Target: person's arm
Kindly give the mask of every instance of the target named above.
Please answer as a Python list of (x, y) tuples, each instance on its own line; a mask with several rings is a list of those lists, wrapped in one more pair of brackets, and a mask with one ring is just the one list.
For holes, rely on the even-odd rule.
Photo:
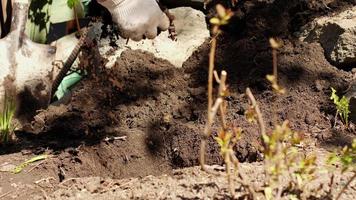
[(125, 38), (128, 38), (133, 40), (138, 41), (145, 38), (152, 39), (156, 37), (159, 31), (164, 31), (168, 29), (169, 25), (169, 20), (167, 16), (163, 13), (158, 4), (156, 0), (97, 0), (97, 2), (103, 6), (108, 9), (112, 16), (113, 21), (118, 25), (120, 31), (120, 35)]

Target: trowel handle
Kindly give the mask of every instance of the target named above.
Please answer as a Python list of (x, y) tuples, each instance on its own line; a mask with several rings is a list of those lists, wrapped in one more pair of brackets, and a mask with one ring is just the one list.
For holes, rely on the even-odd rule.
[(87, 29), (86, 27), (81, 29), (81, 36), (78, 42), (64, 64), (63, 65), (62, 69), (60, 70), (58, 74), (54, 80), (52, 84), (51, 94), (51, 98), (52, 98), (56, 91), (58, 87), (64, 78), (67, 74), (67, 73), (70, 69), (72, 65), (78, 56), (83, 46), (88, 34), (88, 27)]

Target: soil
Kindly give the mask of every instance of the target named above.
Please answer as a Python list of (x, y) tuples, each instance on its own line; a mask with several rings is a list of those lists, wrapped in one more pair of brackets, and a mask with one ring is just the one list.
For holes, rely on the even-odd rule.
[[(38, 113), (31, 125), (25, 128), (31, 132), (16, 132), (17, 139), (14, 143), (0, 148), (0, 171), (13, 164), (19, 164), (36, 155), (45, 154), (52, 155), (48, 159), (32, 164), (19, 174), (0, 172), (0, 199), (44, 199), (48, 197), (58, 199), (123, 199), (127, 198), (142, 199), (223, 199), (230, 198), (223, 177), (212, 177), (196, 168), (181, 169), (198, 165), (201, 134), (206, 123), (207, 93), (207, 77), (209, 46), (208, 40), (185, 63), (182, 68), (175, 68), (169, 62), (142, 51), (125, 51), (112, 69), (105, 69), (105, 60), (99, 57), (95, 44), (84, 50), (80, 64), (89, 71), (88, 77), (78, 84), (62, 102)], [(248, 171), (245, 175), (256, 178), (261, 177), (262, 146), (258, 126), (246, 121), (244, 114), (249, 104), (244, 94), (246, 87), (250, 87), (260, 106), (265, 119), (268, 131), (272, 130), (274, 121), (280, 123), (285, 120), (289, 120), (292, 129), (303, 133), (308, 152), (327, 152), (345, 145), (349, 145), (356, 133), (354, 124), (346, 130), (338, 119), (334, 128), (335, 108), (329, 98), (331, 86), (341, 93), (346, 90), (353, 75), (351, 71), (344, 71), (333, 66), (326, 60), (322, 49), (319, 44), (302, 43), (293, 37), (294, 29), (304, 24), (295, 18), (296, 7), (285, 8), (277, 2), (271, 6), (263, 8), (259, 4), (249, 11), (245, 5), (239, 12), (243, 14), (236, 19), (236, 24), (226, 29), (224, 34), (219, 36), (216, 65), (218, 71), (225, 69), (228, 73), (229, 95), (227, 99), (229, 109), (228, 120), (231, 125), (243, 128), (242, 138), (235, 147), (236, 155)], [(274, 95), (265, 76), (272, 72), (271, 50), (268, 45), (268, 36), (279, 36), (283, 42), (283, 46), (278, 52), (279, 80), (288, 93), (281, 96)], [(211, 136), (207, 151), (207, 164), (223, 165), (217, 144)], [(350, 5), (344, 2), (329, 11), (314, 11), (312, 6), (308, 11), (322, 15), (346, 8)], [(275, 8), (286, 9), (268, 20), (264, 17)], [(346, 199), (356, 196), (355, 192), (350, 191), (342, 198)], [(306, 21), (316, 16), (310, 14), (301, 18)], [(345, 176), (338, 175), (340, 185)], [(284, 15), (283, 22), (274, 21)], [(173, 185), (168, 190), (161, 190), (169, 185)]]

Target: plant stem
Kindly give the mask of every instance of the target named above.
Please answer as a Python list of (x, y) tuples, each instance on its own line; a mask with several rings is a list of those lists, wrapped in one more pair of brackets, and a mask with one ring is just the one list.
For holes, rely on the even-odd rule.
[[(248, 189), (249, 193), (249, 194), (253, 200), (257, 199), (257, 196), (256, 191), (253, 185), (248, 181), (247, 180), (243, 174), (239, 173), (236, 175), (238, 176), (240, 180), (240, 184), (244, 187)], [(235, 155), (232, 153), (231, 154), (230, 153), (231, 159), (235, 166), (237, 166), (238, 166), (239, 162)], [(235, 167), (235, 170), (240, 170), (236, 167)]]
[(81, 33), (81, 29), (78, 17), (77, 13), (76, 6), (74, 6), (73, 9), (75, 17), (77, 28), (77, 29), (79, 32), (80, 33)]
[[(273, 48), (272, 46), (272, 50), (273, 66), (273, 75), (275, 79), (275, 84), (278, 85), (278, 76), (277, 59), (277, 52), (276, 48)], [(273, 111), (273, 124), (276, 125), (277, 123), (277, 108), (276, 103), (273, 103), (272, 107)], [(278, 100), (278, 94), (277, 92), (277, 97), (276, 97), (277, 99), (275, 100)]]
[(273, 74), (275, 78), (276, 83), (278, 84), (278, 75), (277, 60), (277, 51), (274, 47), (272, 50), (273, 64)]
[[(224, 97), (226, 90), (226, 85), (227, 73), (226, 71), (222, 71), (221, 74), (219, 89), (219, 98), (224, 98)], [(226, 103), (224, 100), (220, 105), (220, 113), (221, 123), (224, 131), (228, 130), (227, 129), (227, 125), (225, 117), (226, 111)]]
[(332, 194), (332, 187), (334, 183), (334, 174), (332, 173), (330, 178), (329, 187), (328, 195), (331, 196)]
[[(213, 38), (212, 38), (210, 51), (209, 58), (209, 65), (208, 84), (208, 111), (210, 111), (212, 107), (213, 103), (213, 76), (215, 65), (215, 56), (216, 52), (217, 40), (215, 36), (218, 31), (218, 26), (214, 26), (213, 29)], [(212, 119), (210, 115), (208, 113), (208, 124), (212, 125)]]
[(235, 190), (231, 175), (231, 163), (230, 156), (229, 152), (226, 152), (225, 155), (225, 164), (227, 177), (229, 188), (231, 194), (233, 199), (235, 198)]
[(246, 94), (250, 101), (256, 112), (258, 124), (259, 124), (261, 133), (262, 136), (266, 136), (266, 131), (265, 124), (262, 113), (259, 107), (255, 98), (250, 89), (251, 88), (247, 88), (246, 90)]
[(338, 200), (345, 191), (347, 188), (352, 182), (356, 177), (356, 172), (354, 172), (353, 176), (352, 176), (340, 191), (335, 199), (336, 200)]
[(204, 135), (201, 141), (200, 154), (200, 162), (202, 170), (206, 171), (205, 162), (205, 151), (208, 137), (211, 135), (211, 128), (213, 121), (213, 116), (211, 113), (212, 108), (213, 104), (213, 76), (215, 60), (215, 54), (216, 50), (217, 42), (215, 35), (216, 35), (219, 29), (219, 27), (214, 25), (213, 30), (213, 36), (211, 42), (210, 52), (209, 56), (208, 87), (208, 97), (207, 124), (204, 133)]

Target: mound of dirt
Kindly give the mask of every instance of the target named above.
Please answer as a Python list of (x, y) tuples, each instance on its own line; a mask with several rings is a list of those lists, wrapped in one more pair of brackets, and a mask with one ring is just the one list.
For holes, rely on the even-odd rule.
[[(112, 69), (106, 69), (100, 65), (90, 70), (92, 75), (79, 84), (73, 92), (69, 104), (61, 106), (67, 111), (59, 115), (50, 113), (58, 109), (51, 108), (43, 112), (45, 116), (37, 119), (34, 127), (46, 127), (46, 133), (56, 133), (69, 140), (85, 141), (75, 167), (71, 166), (73, 155), (60, 155), (60, 164), (66, 172), (72, 176), (103, 175), (117, 178), (155, 174), (175, 168), (198, 165), (198, 155), (201, 135), (206, 121), (206, 87), (208, 42), (180, 69), (174, 68), (170, 63), (140, 51), (125, 51)], [(243, 94), (246, 87), (251, 88), (260, 104), (268, 129), (272, 131), (275, 114), (278, 123), (288, 119), (293, 130), (303, 132), (306, 138), (324, 145), (334, 141), (338, 145), (348, 144), (354, 134), (347, 130), (341, 130), (336, 138), (332, 131), (334, 107), (329, 99), (331, 86), (341, 91), (347, 87), (351, 73), (341, 71), (330, 65), (323, 56), (322, 48), (317, 44), (309, 44), (286, 40), (279, 57), (280, 84), (287, 89), (287, 94), (282, 96), (274, 95), (265, 76), (271, 72), (271, 55), (266, 40), (256, 43), (249, 40), (234, 40), (234, 38), (225, 37), (221, 39), (218, 51), (217, 66), (226, 66), (230, 93), (228, 99), (229, 107), (228, 122), (235, 126), (243, 128), (244, 132), (242, 138), (235, 148), (237, 156), (242, 162), (259, 160), (261, 147), (260, 135), (257, 126), (249, 123), (245, 119), (244, 112), (248, 105), (247, 99)], [(209, 141), (208, 164), (222, 164), (217, 145), (211, 137)], [(128, 136), (125, 142), (101, 142), (108, 136)], [(137, 166), (151, 166), (143, 169)]]

